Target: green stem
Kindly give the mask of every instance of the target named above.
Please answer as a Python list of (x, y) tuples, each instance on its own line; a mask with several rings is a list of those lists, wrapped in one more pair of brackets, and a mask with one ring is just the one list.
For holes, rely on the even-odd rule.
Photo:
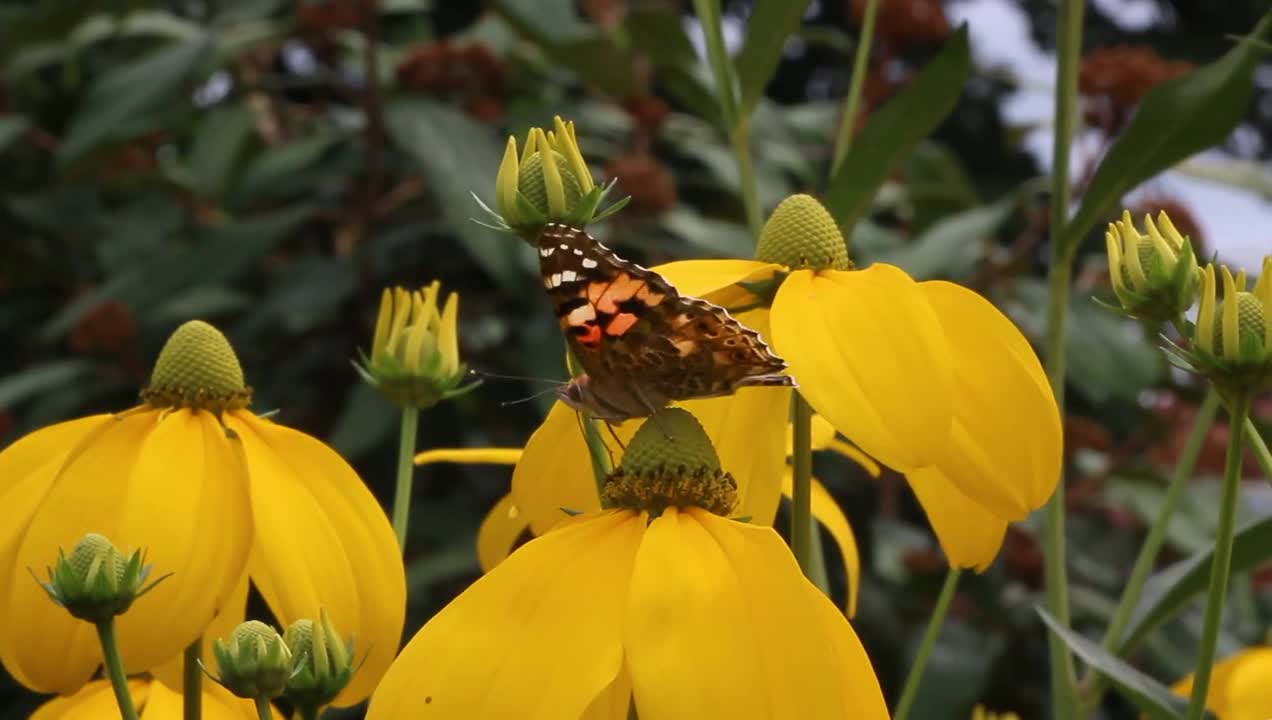
[[(1052, 245), (1047, 318), (1046, 357), (1047, 372), (1062, 418), (1064, 413), (1067, 334), (1067, 317), (1074, 258), (1060, 243), (1067, 222), (1070, 200), (1069, 160), (1076, 113), (1078, 63), (1080, 58), (1084, 1), (1080, 0), (1062, 0), (1058, 21), (1057, 70), (1053, 155), (1051, 226)], [(1063, 472), (1045, 509), (1043, 543), (1046, 566), (1046, 605), (1050, 614), (1067, 628), (1070, 621), (1065, 543), (1065, 483)], [(1064, 641), (1056, 633), (1048, 633), (1053, 718), (1073, 718), (1076, 713), (1076, 682), (1072, 658)]]
[(763, 224), (763, 218), (759, 200), (749, 142), (749, 117), (744, 117), (739, 119), (729, 137), (739, 173), (739, 181), (743, 204), (749, 228), (753, 237), (758, 240)]
[(853, 138), (861, 95), (867, 70), (879, 0), (868, 0), (865, 10), (861, 31), (855, 53), (854, 62), (845, 108), (836, 137), (831, 168), (831, 178), (837, 172), (851, 144)]
[(907, 677), (893, 715), (893, 720), (905, 720), (915, 700), (929, 657), (934, 648), (950, 606), (961, 574), (959, 569), (950, 567), (932, 613), (921, 644)]
[(183, 707), (183, 720), (197, 720), (201, 717), (202, 685), (202, 670), (199, 663), (202, 652), (202, 639), (200, 636), (183, 651), (183, 683), (182, 687)]
[(1247, 418), (1244, 422), (1245, 432), (1245, 441), (1254, 454), (1257, 461), (1266, 479), (1272, 483), (1272, 454), (1251, 419)]
[(600, 420), (580, 416), (583, 428), (584, 439), (589, 451), (595, 481), (599, 497), (604, 488), (607, 478), (613, 469), (608, 449), (601, 435)]
[(127, 676), (123, 666), (116, 636), (114, 617), (96, 624), (97, 631), (102, 648), (104, 665), (111, 683), (122, 720), (137, 720), (138, 715), (127, 684)]
[(392, 514), (392, 524), (398, 540), (400, 549), (404, 551), (406, 542), (410, 510), (419, 412), (417, 408), (406, 406), (402, 411), (396, 484)]
[(296, 711), (300, 718), (300, 720), (318, 720), (319, 714), (319, 709), (317, 706), (309, 705), (303, 705), (298, 707)]
[(254, 699), (255, 706), (259, 720), (272, 720), (273, 718), (272, 710), (270, 702), (268, 698), (259, 697)]
[(1201, 720), (1206, 711), (1206, 703), (1231, 568), (1235, 520), (1241, 478), (1242, 444), (1250, 402), (1248, 394), (1238, 393), (1230, 402), (1228, 410), (1232, 429), (1226, 455), (1224, 483), (1203, 626), (1193, 683), (1193, 687), (1186, 715), (1186, 720)]
[(792, 401), (793, 439), (793, 482), (791, 512), (791, 544), (793, 553), (805, 576), (812, 577), (812, 556), (811, 474), (812, 470), (811, 428), (812, 409), (799, 392), (794, 392)]

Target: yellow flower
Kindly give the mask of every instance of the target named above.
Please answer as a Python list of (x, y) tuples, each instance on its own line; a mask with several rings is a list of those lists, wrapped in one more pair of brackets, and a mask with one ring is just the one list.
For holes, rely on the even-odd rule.
[(1234, 278), (1227, 266), (1220, 266), (1219, 273), (1223, 287), (1222, 300), (1218, 298), (1215, 264), (1209, 264), (1202, 270), (1200, 299), (1191, 348), (1171, 348), (1172, 359), (1181, 366), (1199, 374), (1231, 392), (1248, 392), (1257, 391), (1272, 385), (1272, 254), (1264, 258), (1262, 272), (1253, 289), (1247, 291), (1247, 279), (1244, 270)]
[(1179, 233), (1164, 211), (1160, 212), (1156, 224), (1148, 214), (1143, 220), (1147, 234), (1141, 234), (1135, 227), (1129, 212), (1125, 210), (1120, 221), (1109, 224), (1106, 234), (1106, 242), (1111, 282), (1124, 311), (1131, 316), (1159, 322), (1169, 322), (1181, 316), (1195, 301), (1198, 285), (1198, 267), (1191, 243)]
[(524, 545), (444, 608), (410, 641), (375, 693), (367, 715), (370, 720), (429, 717), (568, 719), (626, 718), (630, 699), (643, 720), (700, 717), (756, 718), (785, 717), (884, 719), (888, 712), (868, 657), (844, 616), (803, 576), (782, 539), (771, 529), (732, 520), (703, 508), (731, 508), (737, 501), (731, 476), (723, 471), (705, 435), (688, 414), (675, 409), (662, 412), (632, 439), (623, 465), (611, 476), (606, 496), (637, 502), (572, 518), (551, 532)]
[(530, 243), (546, 222), (558, 222), (580, 228), (609, 216), (627, 203), (626, 197), (598, 213), (598, 208), (613, 187), (615, 182), (603, 187), (595, 184), (578, 144), (573, 123), (554, 117), (554, 130), (532, 128), (527, 135), (523, 150), (518, 155), (516, 138), (509, 136), (496, 179), (496, 211), (482, 204), (490, 222), (481, 224), (503, 231), (518, 233)]
[[(30, 720), (79, 720), (87, 718), (117, 718), (120, 714), (108, 680), (96, 680), (86, 685), (72, 696), (54, 698), (44, 703), (30, 716)], [(130, 691), (139, 712), (148, 720), (182, 720), (182, 692), (157, 680), (132, 678), (129, 682)], [(208, 720), (256, 720), (258, 716), (252, 701), (234, 697), (231, 693), (214, 683), (204, 682), (202, 689), (202, 717)], [(282, 720), (286, 716), (272, 708), (272, 717)]]
[(986, 710), (982, 705), (976, 705), (973, 710), (971, 720), (1020, 720), (1020, 716), (1014, 712), (997, 712)]
[(87, 532), (105, 534), (121, 547), (146, 548), (156, 576), (173, 573), (116, 620), (124, 665), (131, 673), (156, 668), (202, 635), (216, 615), (235, 625), (245, 613), (248, 575), (280, 622), (315, 616), (324, 607), (338, 625), (357, 635), (370, 656), (336, 704), (349, 705), (367, 696), (391, 661), (404, 621), (405, 577), (395, 537), (382, 509), (351, 467), (334, 451), (313, 437), (255, 416), (246, 407), (251, 397), (236, 356), (223, 335), (210, 325), (195, 320), (180, 327), (163, 348), (142, 405), (117, 415), (97, 415), (52, 425), (21, 438), (0, 456), (0, 628), (0, 661), (19, 682), (37, 691), (72, 694), (91, 678), (101, 661), (93, 626), (68, 617), (31, 578), (26, 568), (40, 567)]
[[(1272, 676), (1272, 646), (1259, 646), (1245, 649), (1216, 663), (1213, 669), (1206, 702), (1207, 708), (1216, 714), (1218, 720), (1266, 720), (1272, 716), (1272, 693), (1268, 693), (1268, 681)], [(1171, 686), (1172, 691), (1184, 697), (1189, 697), (1192, 690), (1192, 675)]]
[[(763, 333), (777, 354), (785, 359), (810, 405), (865, 453), (908, 477), (952, 565), (984, 569), (997, 554), (1009, 522), (1019, 521), (1050, 498), (1059, 477), (1062, 443), (1059, 414), (1042, 368), (1024, 336), (989, 302), (972, 291), (944, 281), (916, 282), (899, 268), (879, 262), (864, 270), (851, 270), (842, 236), (824, 208), (810, 196), (798, 195), (783, 200), (765, 226), (757, 253), (761, 260), (693, 260), (672, 263), (655, 268), (683, 292), (733, 309), (741, 321)], [(772, 430), (766, 426), (747, 433), (747, 441)]]
[(370, 357), (363, 357), (363, 363), (354, 365), (364, 379), (392, 402), (405, 407), (428, 408), (440, 401), (465, 393), (475, 388), (479, 382), (460, 387), (468, 371), (459, 358), (457, 334), (458, 296), (454, 291), (447, 296), (442, 311), (438, 311), (440, 283), (436, 280), (424, 289), (411, 292), (402, 288), (384, 289)]

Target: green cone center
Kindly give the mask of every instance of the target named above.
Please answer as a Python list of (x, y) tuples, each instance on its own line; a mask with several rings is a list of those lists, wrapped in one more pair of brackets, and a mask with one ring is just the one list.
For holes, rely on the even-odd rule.
[(718, 455), (700, 424), (689, 412), (676, 408), (660, 410), (642, 425), (629, 444), (619, 467), (611, 473), (602, 492), (602, 506), (609, 508), (620, 508), (645, 511), (655, 518), (669, 507), (683, 508), (698, 507), (725, 517), (732, 515), (737, 502), (737, 486), (731, 475), (721, 469)]
[(790, 268), (849, 270), (852, 266), (847, 250), (847, 244), (834, 219), (820, 202), (807, 194), (795, 194), (783, 200), (774, 211), (762, 229), (755, 255), (756, 260), (780, 264)]
[(155, 407), (189, 408), (219, 412), (245, 407), (251, 400), (251, 389), (246, 386), (242, 369), (236, 354), (225, 336), (213, 326), (203, 321), (193, 320), (183, 324), (171, 335), (160, 352), (151, 377), (151, 383), (142, 393), (143, 400)]

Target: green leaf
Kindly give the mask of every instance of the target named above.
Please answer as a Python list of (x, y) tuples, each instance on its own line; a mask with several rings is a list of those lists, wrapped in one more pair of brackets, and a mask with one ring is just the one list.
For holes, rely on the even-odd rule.
[(390, 100), (385, 109), (385, 126), (394, 143), (414, 159), (428, 176), (439, 207), (450, 228), (469, 252), (502, 288), (512, 291), (520, 287), (520, 267), (529, 248), (516, 237), (499, 233), (470, 221), (478, 209), (469, 193), (475, 193), (491, 206), (496, 174), (502, 155), (502, 147), (486, 129), (458, 111), (444, 104), (423, 97)]
[(1105, 650), (1096, 643), (1066, 627), (1040, 607), (1037, 611), (1046, 625), (1082, 660), (1101, 671), (1121, 693), (1152, 720), (1175, 720), (1182, 718), (1186, 705), (1185, 699), (1174, 694), (1166, 687)]
[(741, 117), (747, 116), (763, 94), (766, 86), (777, 68), (787, 38), (799, 28), (801, 19), (810, 0), (771, 1), (754, 3), (752, 14), (747, 23), (747, 30), (742, 49), (734, 61), (741, 93), (739, 111)]
[(244, 104), (233, 104), (215, 108), (207, 112), (200, 118), (193, 140), (188, 160), (189, 168), (201, 193), (209, 197), (217, 198), (223, 193), (242, 153), (254, 131), (252, 114)]
[(71, 162), (102, 141), (120, 139), (121, 132), (131, 131), (139, 121), (168, 103), (189, 101), (178, 94), (208, 54), (212, 46), (209, 36), (203, 35), (196, 39), (172, 45), (153, 52), (139, 59), (115, 67), (94, 81), (74, 113), (64, 142), (58, 152), (58, 161), (63, 164)]
[(0, 152), (5, 151), (18, 140), (29, 126), (29, 122), (24, 116), (18, 115), (5, 115), (0, 117)]
[(951, 279), (965, 279), (985, 255), (997, 231), (1011, 214), (1015, 206), (1015, 196), (1009, 196), (997, 203), (946, 216), (918, 236), (914, 242), (883, 255), (881, 260), (900, 266), (916, 279), (944, 278)]
[(910, 85), (874, 114), (853, 142), (839, 170), (831, 180), (824, 198), (824, 203), (848, 238), (856, 223), (866, 212), (873, 198), (891, 170), (953, 110), (971, 70), (967, 28), (964, 24), (951, 37), (937, 56), (927, 64)]
[(1061, 238), (1061, 246), (1073, 253), (1096, 222), (1108, 218), (1127, 191), (1198, 152), (1222, 142), (1245, 115), (1254, 87), (1252, 74), (1260, 58), (1260, 51), (1254, 42), (1272, 27), (1272, 12), (1268, 12), (1250, 35), (1220, 58), (1189, 73), (1161, 84), (1152, 90), (1140, 105), (1126, 130), (1105, 155), (1083, 196), (1080, 209), (1067, 225)]
[(0, 380), (0, 407), (10, 408), (30, 397), (73, 382), (92, 369), (93, 364), (86, 359), (79, 358), (52, 362), (28, 368)]
[(720, 116), (720, 109), (713, 90), (697, 72), (701, 69), (696, 52), (684, 29), (679, 11), (670, 5), (652, 4), (648, 5), (638, 4), (629, 8), (623, 25), (633, 49), (649, 58), (657, 72), (659, 85), (675, 100), (681, 103), (699, 117), (724, 131)]
[(257, 155), (243, 171), (232, 194), (239, 203), (247, 203), (263, 198), (294, 192), (314, 179), (313, 173), (307, 172), (320, 162), (328, 151), (345, 139), (345, 133), (331, 128), (320, 128), (309, 134), (294, 140), (270, 147)]
[(575, 13), (573, 2), (534, 0), (499, 0), (489, 5), (519, 34), (533, 42), (554, 62), (576, 73), (586, 82), (615, 97), (628, 95), (634, 84), (631, 58), (613, 43), (609, 37), (595, 28), (579, 21)]
[[(1179, 561), (1149, 577), (1145, 584), (1141, 600), (1132, 614), (1122, 647), (1123, 654), (1134, 648), (1151, 632), (1183, 609), (1191, 602), (1207, 590), (1213, 555), (1213, 547)], [(1235, 575), (1257, 567), (1272, 557), (1272, 516), (1246, 525), (1235, 532), (1231, 571)]]

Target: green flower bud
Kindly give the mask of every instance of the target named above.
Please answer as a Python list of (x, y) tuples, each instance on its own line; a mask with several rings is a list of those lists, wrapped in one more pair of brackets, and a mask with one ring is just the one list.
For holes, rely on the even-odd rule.
[(37, 580), (55, 602), (66, 609), (76, 618), (98, 624), (127, 611), (134, 601), (161, 581), (162, 577), (143, 587), (153, 567), (143, 565), (144, 555), (140, 549), (126, 556), (118, 551), (106, 537), (95, 533), (88, 533), (75, 544), (69, 557), (59, 547), (57, 563), (48, 572), (49, 582)]
[(1194, 303), (1198, 289), (1199, 271), (1192, 244), (1178, 232), (1164, 211), (1158, 214), (1157, 224), (1147, 214), (1144, 219), (1145, 235), (1137, 231), (1127, 210), (1120, 221), (1109, 224), (1106, 239), (1110, 276), (1114, 290), (1125, 313), (1130, 316), (1154, 322), (1168, 322), (1178, 317)]
[(533, 127), (527, 135), (524, 147), (519, 155), (515, 137), (509, 137), (496, 180), (496, 210), (483, 206), (492, 222), (483, 224), (501, 231), (516, 233), (532, 244), (543, 225), (549, 222), (557, 222), (581, 228), (587, 224), (605, 218), (626, 204), (627, 197), (598, 213), (599, 207), (613, 186), (613, 182), (604, 187), (597, 186), (579, 148), (573, 123), (555, 117), (553, 131)]
[(383, 293), (370, 357), (362, 356), (362, 363), (354, 365), (364, 379), (392, 402), (403, 407), (428, 408), (443, 400), (465, 393), (475, 388), (479, 383), (462, 384), (469, 373), (459, 358), (457, 335), (458, 295), (453, 292), (448, 295), (442, 310), (438, 311), (440, 284), (436, 280), (425, 289), (409, 292), (402, 288), (386, 289)]
[(655, 518), (668, 507), (699, 507), (722, 516), (729, 516), (737, 504), (736, 483), (730, 474), (722, 470), (718, 456), (709, 438), (695, 417), (683, 409), (666, 408), (651, 416), (637, 431), (627, 446), (621, 465), (611, 473), (602, 492), (602, 507), (615, 507), (645, 511)]
[(252, 699), (264, 698), (271, 699), (282, 695), (293, 673), (292, 654), (281, 636), (270, 625), (254, 620), (242, 623), (233, 630), (228, 640), (218, 639), (214, 641), (213, 650), (217, 668), (216, 681), (237, 696)]
[(1234, 278), (1228, 268), (1221, 266), (1218, 275), (1222, 278), (1223, 292), (1220, 300), (1217, 289), (1217, 273), (1213, 264), (1207, 265), (1201, 273), (1200, 303), (1189, 350), (1174, 348), (1172, 355), (1177, 364), (1205, 377), (1229, 392), (1255, 392), (1272, 386), (1272, 308), (1272, 255), (1264, 258), (1261, 276), (1252, 290), (1246, 290), (1247, 281), (1244, 271)]
[(288, 627), (284, 635), (285, 643), (292, 652), (293, 673), (284, 696), (299, 707), (315, 710), (332, 702), (347, 685), (356, 669), (353, 659), (353, 641), (346, 643), (336, 630), (327, 613), (323, 610), (317, 623), (309, 619), (297, 620)]

